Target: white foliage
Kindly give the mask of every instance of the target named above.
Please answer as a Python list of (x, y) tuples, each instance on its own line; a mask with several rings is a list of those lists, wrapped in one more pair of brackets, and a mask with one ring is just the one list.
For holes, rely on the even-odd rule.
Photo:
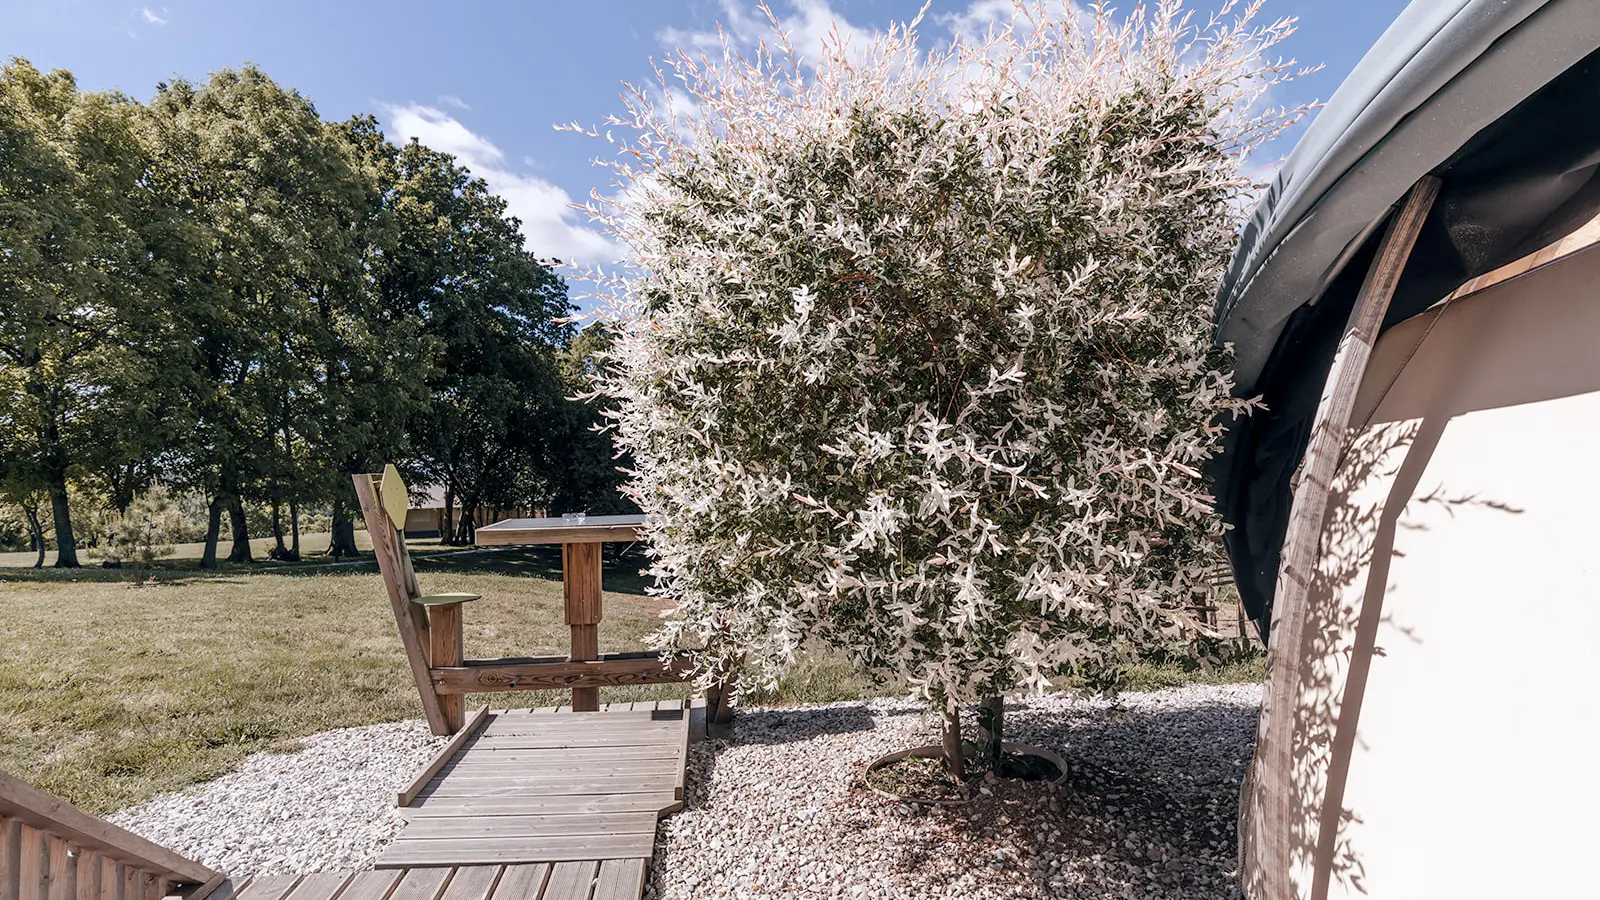
[(608, 120), (620, 194), (588, 207), (635, 254), (636, 269), (601, 277), (620, 336), (601, 390), (612, 398), (619, 441), (636, 461), (629, 492), (652, 516), (653, 571), (675, 604), (658, 639), (664, 647), (697, 649), (704, 673), (739, 660), (767, 683), (811, 640), (842, 648), (865, 670), (930, 697), (963, 701), (1126, 660), (1172, 636), (1218, 554), (1218, 525), (1200, 471), (1218, 444), (1217, 418), (1250, 408), (1232, 397), (1226, 355), (1211, 348), (1211, 298), (1235, 240), (1243, 155), (1300, 114), (1255, 107), (1286, 69), (1262, 55), (1290, 25), (1250, 26), (1251, 14), (1194, 28), (1180, 5), (1052, 16), (1061, 4), (1018, 4), (1017, 26), (922, 54), (912, 25), (826, 52), (814, 71), (796, 62), (781, 33), (747, 58), (729, 44), (715, 61), (681, 54), (669, 61), (659, 89), (631, 93), (627, 116)]

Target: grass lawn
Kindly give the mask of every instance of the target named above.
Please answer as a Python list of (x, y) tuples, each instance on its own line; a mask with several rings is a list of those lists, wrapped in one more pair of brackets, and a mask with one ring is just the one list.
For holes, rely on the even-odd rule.
[[(0, 768), (94, 812), (104, 812), (225, 773), (252, 751), (293, 749), (297, 738), (323, 730), (420, 717), (420, 708), (375, 566), (226, 566), (218, 573), (200, 573), (190, 560), (176, 560), (157, 570), (158, 584), (136, 588), (117, 570), (0, 569)], [(466, 653), (474, 658), (566, 652), (569, 635), (563, 621), (558, 548), (413, 557), (425, 592), (461, 590), (483, 595), (465, 610)], [(655, 628), (661, 604), (643, 595), (636, 561), (607, 566), (605, 620), (600, 629), (602, 651), (641, 649), (641, 637)], [(873, 691), (840, 660), (823, 658), (801, 665), (767, 703), (812, 703), (857, 698)], [(1149, 687), (1190, 682), (1260, 680), (1259, 661), (1202, 675), (1185, 666), (1167, 665), (1133, 672), (1133, 687)], [(551, 706), (565, 691), (469, 696), (469, 705)], [(603, 701), (685, 695), (685, 685), (605, 689)]]
[[(273, 538), (257, 538), (250, 541), (254, 560), (264, 565), (283, 566), (309, 564), (324, 564), (332, 561), (321, 556), (328, 548), (331, 535), (324, 532), (301, 534), (301, 550), (305, 557), (303, 563), (277, 563), (268, 560), (268, 553), (276, 545)], [(173, 552), (165, 558), (174, 565), (182, 567), (185, 561), (200, 559), (204, 550), (204, 542), (174, 544)], [(38, 558), (35, 551), (0, 551), (0, 567), (31, 567)], [(412, 539), (407, 542), (414, 553), (421, 551), (436, 551), (441, 549), (437, 539)], [(355, 533), (356, 545), (364, 552), (370, 552), (371, 545), (367, 531), (359, 528)], [(218, 560), (227, 558), (232, 546), (230, 539), (225, 534), (218, 543)], [(100, 561), (90, 556), (87, 548), (79, 548), (79, 561), (88, 567), (98, 566)], [(56, 559), (55, 550), (48, 550), (45, 557), (45, 566), (50, 566)]]

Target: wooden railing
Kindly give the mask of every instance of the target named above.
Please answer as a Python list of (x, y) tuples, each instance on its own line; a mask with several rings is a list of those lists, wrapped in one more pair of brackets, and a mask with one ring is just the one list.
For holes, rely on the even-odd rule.
[(90, 814), (0, 771), (0, 898), (20, 900), (157, 900), (174, 894), (190, 900), (201, 900), (225, 880), (223, 875)]

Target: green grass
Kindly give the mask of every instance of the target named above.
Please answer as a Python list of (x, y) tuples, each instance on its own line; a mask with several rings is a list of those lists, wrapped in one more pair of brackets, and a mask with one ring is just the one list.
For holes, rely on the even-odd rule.
[[(301, 549), (304, 559), (299, 563), (280, 563), (268, 560), (268, 553), (276, 544), (273, 538), (257, 538), (250, 541), (254, 559), (259, 566), (278, 566), (282, 567), (331, 564), (334, 560), (322, 554), (328, 549), (330, 534), (324, 533), (305, 533), (301, 535)], [(160, 563), (164, 568), (195, 568), (204, 550), (204, 542), (178, 543)], [(31, 568), (37, 559), (35, 551), (0, 551), (0, 568)], [(407, 541), (413, 553), (448, 551), (457, 548), (441, 547), (437, 538), (413, 539)], [(99, 567), (100, 560), (90, 556), (88, 548), (78, 548), (79, 561), (86, 567)], [(356, 530), (355, 537), (357, 547), (364, 552), (370, 552), (370, 540), (365, 530)], [(225, 534), (218, 544), (218, 556), (221, 561), (228, 556), (233, 545)], [(55, 562), (56, 552), (50, 549), (45, 556), (44, 566), (49, 567)]]
[[(96, 813), (108, 811), (223, 774), (253, 751), (294, 749), (296, 739), (322, 730), (420, 717), (420, 707), (374, 564), (273, 569), (242, 565), (201, 573), (190, 559), (163, 563), (154, 586), (134, 586), (117, 570), (0, 569), (0, 768)], [(570, 635), (563, 621), (558, 548), (414, 557), (420, 583), (426, 592), (461, 590), (483, 595), (466, 609), (465, 641), (472, 658), (565, 653)], [(607, 567), (602, 650), (636, 650), (659, 622), (660, 602), (643, 595), (637, 560)], [(748, 700), (772, 705), (856, 700), (879, 692), (838, 657), (824, 656), (804, 660), (773, 693)], [(1208, 673), (1180, 660), (1130, 671), (1130, 686), (1148, 688), (1204, 681), (1260, 680), (1258, 659)], [(535, 706), (560, 703), (565, 691), (470, 696), (468, 705)], [(686, 696), (685, 685), (666, 685), (604, 690), (607, 701)]]
[[(0, 582), (0, 768), (93, 811), (106, 811), (224, 773), (250, 752), (293, 744), (291, 739), (328, 729), (418, 717), (420, 708), (380, 580), (370, 564), (294, 574), (230, 571), (202, 577), (187, 569), (165, 569), (157, 586), (133, 587), (114, 571), (7, 571)], [(415, 560), (420, 582), (427, 591), (465, 590), (484, 596), (466, 609), (466, 645), (471, 657), (564, 652), (570, 635), (563, 623), (558, 553), (517, 552)], [(602, 650), (640, 649), (640, 638), (658, 624), (659, 604), (643, 596), (607, 592)], [(684, 695), (684, 686), (608, 690), (609, 700)], [(513, 697), (485, 695), (468, 703), (551, 704), (555, 694), (519, 693)], [(636, 565), (607, 572), (608, 588), (639, 590)]]

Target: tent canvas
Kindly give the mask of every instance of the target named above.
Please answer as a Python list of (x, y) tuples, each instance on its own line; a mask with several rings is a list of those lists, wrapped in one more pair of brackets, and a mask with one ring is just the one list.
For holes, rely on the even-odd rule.
[(1546, 246), (1591, 219), (1600, 203), (1600, 45), (1600, 17), (1592, 0), (1419, 0), (1407, 7), (1334, 95), (1290, 154), (1249, 222), (1218, 295), (1217, 340), (1235, 347), (1238, 391), (1265, 399), (1266, 408), (1232, 426), (1213, 471), (1219, 508), (1232, 527), (1227, 547), (1246, 611), (1266, 635), (1293, 480), (1341, 330), (1385, 227), (1403, 196), (1425, 174), (1440, 176), (1444, 185), (1397, 287), (1385, 324), (1388, 328), (1433, 304), (1465, 282)]
[[(1585, 721), (1583, 689), (1597, 673), (1588, 618), (1583, 525), (1600, 492), (1581, 464), (1594, 456), (1600, 382), (1591, 370), (1600, 329), (1600, 251), (1589, 251), (1487, 288), (1481, 276), (1569, 236), (1600, 207), (1600, 12), (1591, 0), (1420, 0), (1406, 9), (1312, 124), (1256, 211), (1219, 293), (1217, 338), (1236, 347), (1240, 393), (1264, 397), (1266, 408), (1232, 428), (1213, 471), (1235, 576), (1245, 608), (1271, 642), (1268, 704), (1241, 814), (1241, 868), (1252, 899), (1579, 894), (1570, 863), (1597, 832), (1578, 814), (1592, 802), (1573, 722)], [(1367, 292), (1361, 307), (1384, 314), (1373, 356), (1334, 357), (1349, 328), (1382, 235), (1397, 230), (1408, 236), (1393, 288)], [(1279, 572), (1286, 532), (1292, 535), (1309, 565), (1285, 577)], [(1338, 430), (1306, 461), (1312, 421), (1323, 414)], [(1295, 502), (1298, 472), (1311, 465), (1334, 474)], [(1426, 183), (1430, 189), (1407, 202), (1418, 228), (1397, 228), (1399, 201)], [(1323, 395), (1332, 368), (1352, 393)], [(1326, 515), (1310, 499), (1331, 488)], [(1343, 397), (1355, 406), (1344, 429)], [(1452, 295), (1473, 279), (1475, 294)]]
[(1310, 630), (1293, 666), (1295, 767), (1286, 785), (1297, 807), (1290, 883), (1293, 897), (1434, 897), (1579, 896), (1590, 890), (1588, 873), (1572, 864), (1600, 835), (1591, 813), (1600, 799), (1600, 783), (1589, 777), (1591, 750), (1578, 732), (1596, 708), (1590, 689), (1600, 671), (1592, 524), (1600, 495), (1591, 464), (1600, 454), (1600, 247), (1397, 324), (1377, 344), (1355, 404), (1354, 426), (1336, 477), (1308, 599)]

